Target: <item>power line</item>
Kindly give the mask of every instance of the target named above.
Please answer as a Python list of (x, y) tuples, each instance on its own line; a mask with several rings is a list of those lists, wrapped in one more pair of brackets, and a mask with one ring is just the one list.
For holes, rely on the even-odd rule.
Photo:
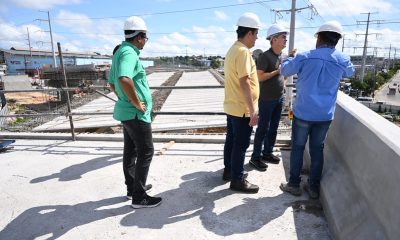
[[(258, 4), (259, 2), (264, 3), (269, 2), (280, 1), (278, 0), (268, 0), (266, 1), (261, 1), (245, 3), (232, 4), (228, 5), (224, 5), (209, 7), (191, 9), (177, 10), (172, 11), (158, 12), (142, 14), (134, 14), (132, 15), (138, 16), (142, 16), (161, 15), (188, 12), (201, 11), (215, 9), (225, 8), (232, 7), (249, 5)], [(105, 19), (124, 18), (132, 16), (130, 15), (128, 16), (119, 16), (99, 17), (95, 17), (86, 18), (84, 19), (100, 20)], [(78, 20), (82, 20), (82, 18), (74, 18), (76, 19), (68, 18), (60, 18), (57, 20), (71, 21)]]
[[(185, 34), (199, 34), (220, 33), (231, 33), (236, 31), (230, 30), (221, 30), (219, 31), (200, 31), (202, 32), (196, 31), (191, 31), (179, 32), (173, 31), (175, 32), (149, 32), (150, 35), (166, 35), (174, 33)], [(64, 32), (54, 31), (52, 32), (60, 34), (81, 35), (112, 35), (117, 36), (124, 35), (121, 33), (98, 33), (78, 32)], [(376, 25), (383, 24), (389, 24), (400, 23), (400, 21), (397, 22), (393, 21), (386, 22), (386, 20), (380, 20), (385, 22), (383, 22), (377, 23), (379, 22), (370, 22), (370, 24), (378, 24)], [(356, 24), (345, 24), (341, 25), (344, 27), (361, 26), (365, 26), (368, 24), (358, 23)], [(295, 29), (315, 29), (319, 27), (320, 26), (305, 26), (301, 27), (295, 27)], [(40, 32), (48, 32), (46, 31), (40, 30), (42, 31)], [(264, 30), (266, 29), (262, 29), (260, 30)], [(19, 34), (22, 35), (24, 34)]]

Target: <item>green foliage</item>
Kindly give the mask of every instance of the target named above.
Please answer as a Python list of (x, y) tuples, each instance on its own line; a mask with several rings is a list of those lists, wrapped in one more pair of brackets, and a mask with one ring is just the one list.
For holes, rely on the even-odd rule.
[(218, 59), (214, 58), (212, 59), (211, 60), (211, 66), (213, 69), (217, 69), (217, 68), (221, 67), (221, 63)]
[(351, 79), (351, 86), (353, 89), (357, 89), (360, 90), (365, 91), (366, 87), (366, 83), (364, 82), (362, 82), (356, 79)]
[(351, 83), (352, 89), (357, 89), (361, 91), (363, 91), (369, 94), (372, 94), (375, 90), (380, 88), (383, 85), (389, 81), (390, 81), (400, 68), (400, 62), (395, 63), (395, 67), (386, 72), (379, 72), (375, 75), (371, 72), (366, 73), (364, 77), (364, 81), (362, 82), (354, 78), (351, 79)]
[(30, 120), (28, 119), (30, 118), (17, 117), (17, 119), (9, 124), (13, 126), (18, 125), (24, 123)]

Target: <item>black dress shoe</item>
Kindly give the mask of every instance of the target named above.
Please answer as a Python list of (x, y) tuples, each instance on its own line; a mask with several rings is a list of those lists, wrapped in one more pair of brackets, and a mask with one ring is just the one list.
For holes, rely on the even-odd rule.
[(268, 155), (262, 156), (262, 160), (268, 162), (266, 163), (279, 164), (280, 160), (280, 158), (272, 154)]
[(245, 179), (241, 180), (232, 180), (230, 184), (230, 189), (241, 192), (246, 193), (256, 193), (259, 191), (259, 187), (256, 185), (250, 183)]
[(268, 166), (266, 165), (268, 164), (266, 164), (260, 160), (262, 158), (253, 158), (249, 161), (250, 165), (251, 165), (255, 168), (260, 171), (266, 171)]
[[(222, 179), (225, 181), (231, 181), (231, 171), (226, 169), (225, 168), (223, 174)], [(248, 176), (248, 172), (244, 171), (243, 176), (243, 177), (245, 180)]]

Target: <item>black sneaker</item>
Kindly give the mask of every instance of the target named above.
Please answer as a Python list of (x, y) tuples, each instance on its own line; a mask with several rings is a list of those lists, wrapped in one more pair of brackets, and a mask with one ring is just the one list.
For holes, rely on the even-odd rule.
[(280, 158), (272, 154), (268, 154), (270, 155), (264, 155), (262, 156), (262, 160), (268, 163), (277, 164), (279, 164), (280, 160)]
[[(149, 184), (145, 186), (145, 190), (146, 192), (150, 192), (150, 191), (152, 188), (152, 184)], [(131, 191), (128, 190), (126, 198), (129, 200), (133, 199), (132, 198), (132, 194), (133, 195)]]
[(253, 167), (260, 171), (266, 171), (268, 166), (266, 165), (268, 164), (266, 164), (259, 159), (261, 158), (252, 158), (249, 162)]
[(319, 197), (319, 193), (311, 188), (310, 189), (310, 185), (308, 183), (306, 184), (305, 184), (303, 188), (309, 195), (311, 199), (318, 199)]
[(132, 208), (138, 209), (141, 208), (148, 208), (155, 207), (161, 204), (162, 200), (162, 198), (158, 197), (153, 197), (146, 195), (140, 198), (133, 198), (132, 201)]
[[(231, 181), (231, 171), (229, 170), (224, 169), (224, 170), (222, 178), (225, 181)], [(244, 171), (243, 176), (243, 177), (245, 180), (248, 176), (248, 172)]]
[(241, 180), (232, 180), (230, 184), (230, 189), (241, 192), (246, 193), (256, 193), (259, 191), (259, 187), (256, 185), (250, 183), (245, 179)]

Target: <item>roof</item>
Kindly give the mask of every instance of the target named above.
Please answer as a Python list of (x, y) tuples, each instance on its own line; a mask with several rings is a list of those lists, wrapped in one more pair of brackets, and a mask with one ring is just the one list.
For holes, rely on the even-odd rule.
[[(0, 51), (6, 53), (14, 55), (31, 55), (31, 53), (35, 56), (52, 56), (52, 51), (48, 50), (31, 49), (31, 50), (27, 49), (17, 48), (12, 47), (10, 50), (0, 48)], [(110, 56), (106, 55), (101, 55), (100, 53), (94, 52), (76, 52), (64, 51), (62, 52), (63, 56), (74, 57), (94, 58), (103, 59), (110, 59)], [(54, 53), (58, 55), (58, 51), (54, 51), (56, 52)]]

